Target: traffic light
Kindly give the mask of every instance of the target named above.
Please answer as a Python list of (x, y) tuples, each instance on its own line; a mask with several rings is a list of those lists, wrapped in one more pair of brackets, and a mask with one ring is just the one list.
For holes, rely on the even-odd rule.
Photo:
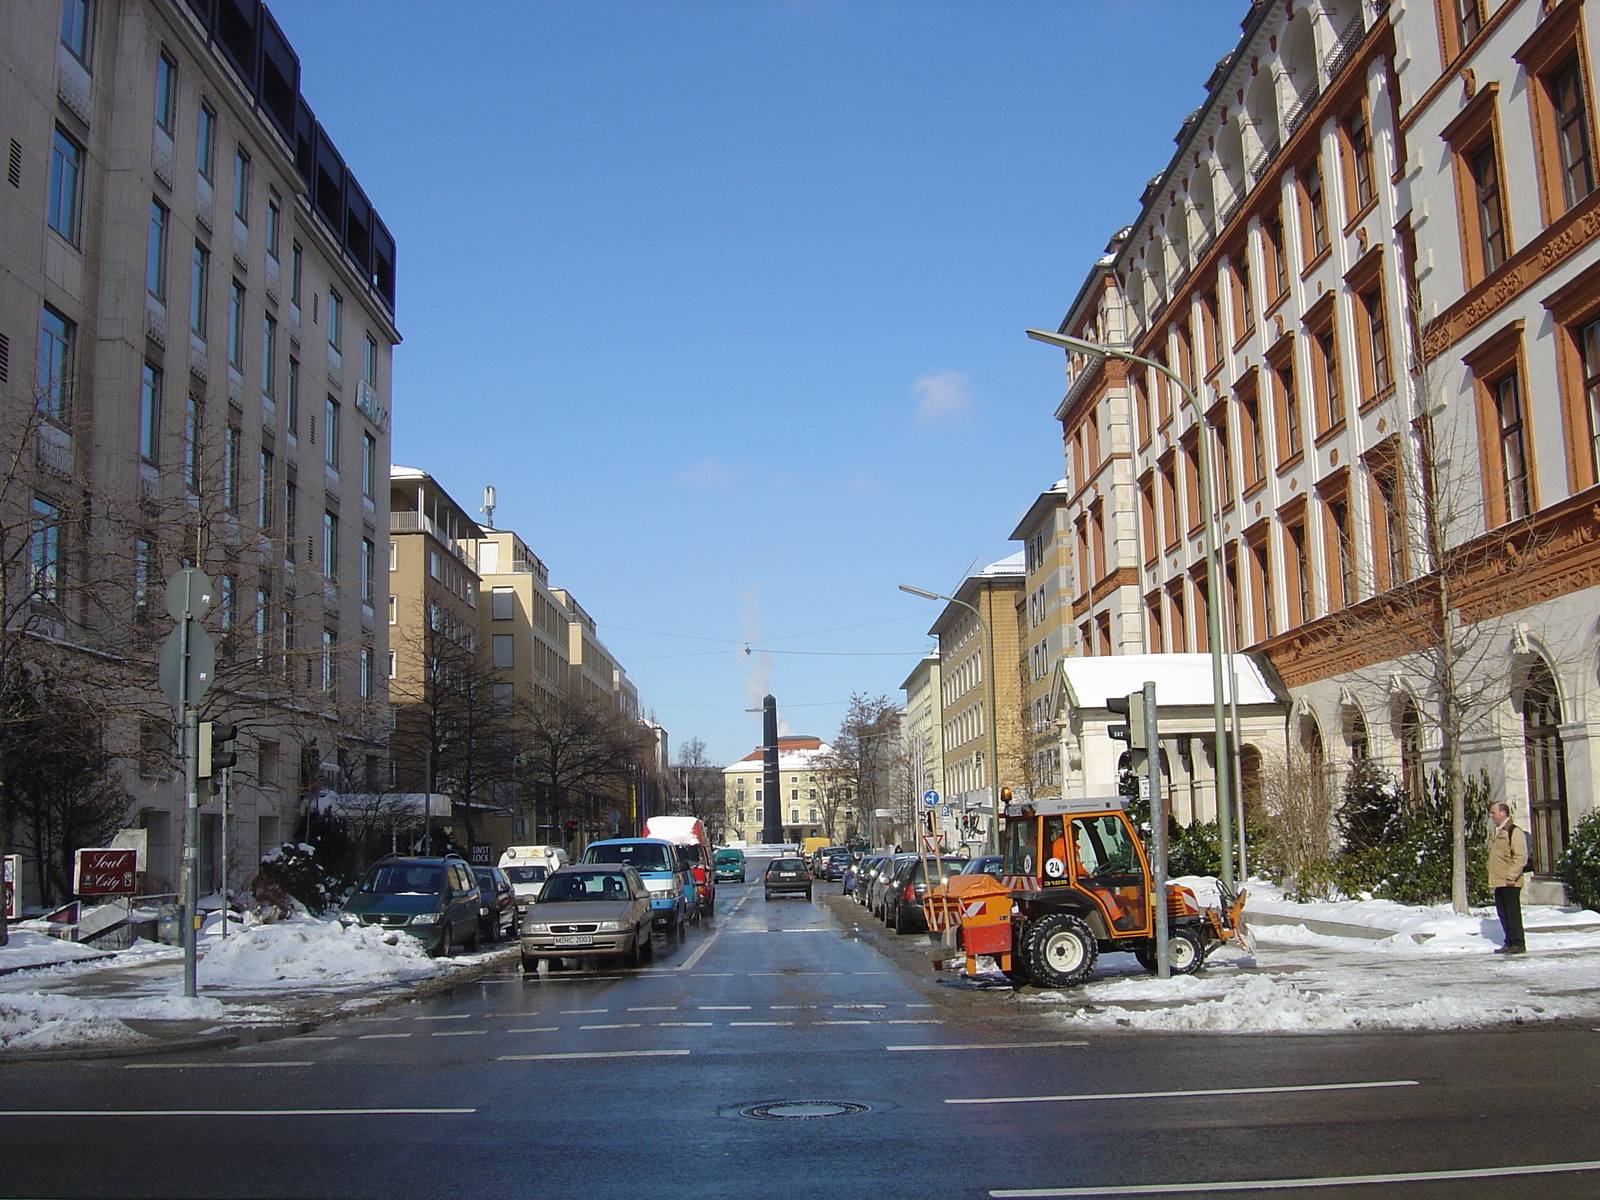
[(578, 826), (576, 821), (570, 820), (565, 823), (566, 840), (570, 843), (576, 838)]
[(1144, 699), (1142, 691), (1119, 697), (1107, 697), (1106, 706), (1109, 711), (1124, 718), (1126, 723), (1121, 729), (1127, 736), (1118, 738), (1119, 727), (1112, 726), (1112, 737), (1117, 740), (1126, 740), (1131, 750), (1147, 750)]
[(210, 778), (223, 769), (233, 767), (237, 761), (237, 753), (232, 744), (237, 736), (237, 725), (208, 721), (200, 723), (197, 756), (198, 766), (197, 775), (201, 778)]

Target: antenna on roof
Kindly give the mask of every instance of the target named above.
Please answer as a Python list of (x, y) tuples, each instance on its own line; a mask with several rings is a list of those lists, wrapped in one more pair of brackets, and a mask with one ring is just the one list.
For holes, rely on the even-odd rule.
[(486, 514), (485, 527), (492, 531), (497, 498), (496, 489), (492, 484), (484, 488), (483, 497), (483, 507), (479, 510)]

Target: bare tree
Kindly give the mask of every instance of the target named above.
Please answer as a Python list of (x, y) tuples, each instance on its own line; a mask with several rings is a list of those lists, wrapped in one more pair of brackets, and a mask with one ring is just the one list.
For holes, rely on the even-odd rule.
[(571, 821), (581, 830), (598, 829), (609, 806), (621, 803), (621, 792), (655, 745), (646, 727), (621, 713), (614, 705), (567, 690), (552, 692), (540, 691), (516, 707), (517, 782), (525, 805), (535, 812), (535, 828), (549, 826), (554, 841), (566, 841), (562, 828)]
[(847, 805), (852, 806), (859, 820), (868, 830), (874, 826), (873, 812), (888, 807), (909, 821), (913, 811), (903, 786), (895, 786), (899, 775), (909, 774), (896, 768), (904, 758), (900, 735), (902, 712), (886, 695), (871, 696), (854, 692), (829, 750), (818, 765), (827, 785), (822, 790), (824, 824), (830, 838), (838, 838), (838, 812)]
[(692, 736), (681, 745), (677, 761), (672, 768), (677, 804), (681, 811), (700, 820), (713, 844), (722, 841), (725, 833), (725, 811), (722, 767), (711, 762), (707, 755), (704, 740)]

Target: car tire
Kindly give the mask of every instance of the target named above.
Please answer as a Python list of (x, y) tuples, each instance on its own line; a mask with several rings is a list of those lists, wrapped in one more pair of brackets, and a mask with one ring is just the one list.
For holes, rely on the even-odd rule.
[(714, 896), (706, 902), (705, 912), (704, 914), (707, 918), (715, 914), (715, 899)]
[(813, 898), (813, 891), (811, 887), (808, 887), (805, 896), (809, 903)]
[(473, 954), (479, 951), (481, 944), (481, 932), (475, 921), (468, 938), (463, 947), (468, 954)]
[(434, 953), (434, 957), (443, 958), (451, 958), (454, 946), (454, 940), (451, 927), (446, 925), (441, 935), (439, 944)]
[(773, 899), (773, 893), (769, 890), (764, 891), (764, 899), (769, 902)]
[(1077, 986), (1093, 975), (1098, 955), (1098, 943), (1093, 933), (1082, 919), (1070, 913), (1055, 911), (1031, 923), (1027, 937), (1027, 964), (1029, 976), (1034, 983), (1042, 987), (1061, 988)]
[(681, 943), (687, 941), (688, 929), (688, 913), (680, 911), (675, 927), (676, 939)]
[(629, 947), (621, 956), (623, 966), (628, 969), (636, 969), (640, 964), (640, 948), (636, 933), (630, 941)]
[(538, 974), (539, 966), (541, 960), (539, 956), (524, 954), (521, 957), (521, 967), (524, 974)]
[(654, 940), (647, 926), (646, 935), (640, 948), (640, 952), (641, 960), (645, 962), (653, 962), (655, 956), (654, 945)]
[(893, 924), (893, 929), (897, 935), (903, 935), (911, 932), (910, 923), (904, 918), (904, 904), (899, 904), (896, 908)]

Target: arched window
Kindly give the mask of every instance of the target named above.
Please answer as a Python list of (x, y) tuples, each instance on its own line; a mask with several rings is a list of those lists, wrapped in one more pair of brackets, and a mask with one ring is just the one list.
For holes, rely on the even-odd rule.
[(1363, 713), (1359, 709), (1352, 711), (1349, 721), (1348, 732), (1351, 763), (1366, 761), (1370, 755), (1370, 739), (1367, 724)]
[(1403, 794), (1414, 803), (1421, 802), (1423, 786), (1422, 731), (1420, 715), (1414, 702), (1408, 699), (1401, 709), (1398, 724), (1401, 766), (1401, 781)]
[(1546, 662), (1541, 658), (1534, 661), (1525, 686), (1521, 703), (1533, 855), (1532, 870), (1538, 874), (1551, 874), (1567, 841), (1568, 819), (1563, 746), (1560, 733), (1561, 709), (1553, 677)]
[(1247, 810), (1259, 810), (1262, 799), (1262, 757), (1258, 748), (1252, 745), (1244, 745), (1239, 748), (1239, 788)]

